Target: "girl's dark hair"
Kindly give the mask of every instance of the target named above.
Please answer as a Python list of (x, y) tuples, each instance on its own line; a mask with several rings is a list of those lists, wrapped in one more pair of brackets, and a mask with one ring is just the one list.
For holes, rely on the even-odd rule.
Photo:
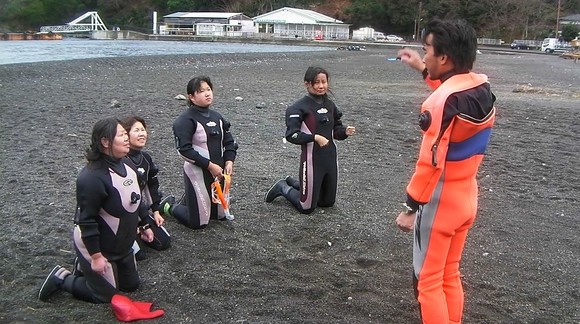
[[(328, 72), (328, 71), (321, 67), (311, 66), (310, 66), (305, 73), (304, 78), (304, 82), (308, 82), (313, 86), (317, 76), (322, 73), (326, 75), (328, 83), (330, 83), (330, 76)], [(330, 93), (332, 93), (330, 89), (330, 84), (329, 87), (327, 91)]]
[(326, 75), (328, 81), (330, 81), (330, 76), (329, 74), (324, 68), (311, 66), (307, 70), (304, 77), (304, 81), (309, 83), (313, 85), (315, 81), (318, 74), (322, 73)]
[(138, 116), (128, 116), (121, 121), (121, 124), (125, 130), (129, 133), (131, 128), (135, 123), (140, 122), (146, 130), (147, 128), (147, 127), (144, 119)]
[[(104, 148), (101, 144), (101, 139), (105, 138), (109, 143), (113, 143), (115, 137), (117, 133), (117, 126), (122, 123), (116, 118), (108, 118), (97, 121), (94, 126), (92, 131), (91, 142), (89, 147), (86, 151), (86, 157), (87, 161), (92, 162), (100, 159), (104, 153)], [(109, 153), (112, 153), (112, 148), (110, 144), (109, 149)]]
[[(213, 90), (213, 85), (209, 77), (205, 76), (199, 76), (192, 78), (188, 83), (186, 89), (188, 95), (192, 95), (196, 92), (200, 90), (201, 86), (202, 81), (203, 82), (207, 83), (209, 87)], [(188, 99), (188, 104), (192, 106), (192, 103), (190, 99)]]
[(423, 43), (429, 34), (433, 34), (432, 45), (436, 56), (447, 55), (453, 61), (456, 71), (460, 72), (472, 69), (476, 58), (477, 46), (477, 40), (476, 33), (472, 26), (468, 24), (465, 20), (446, 20), (434, 19), (427, 24), (423, 38)]

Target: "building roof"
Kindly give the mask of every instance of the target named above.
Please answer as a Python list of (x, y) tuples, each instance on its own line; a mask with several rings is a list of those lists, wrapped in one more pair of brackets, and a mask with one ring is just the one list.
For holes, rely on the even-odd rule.
[(561, 21), (580, 22), (580, 14), (575, 14), (566, 16), (560, 18)]
[(225, 19), (229, 19), (232, 17), (245, 14), (241, 13), (237, 13), (217, 12), (176, 12), (162, 17), (167, 18), (192, 18)]
[(344, 22), (311, 10), (299, 9), (287, 7), (284, 7), (252, 18), (256, 23), (268, 23), (291, 24), (342, 24)]

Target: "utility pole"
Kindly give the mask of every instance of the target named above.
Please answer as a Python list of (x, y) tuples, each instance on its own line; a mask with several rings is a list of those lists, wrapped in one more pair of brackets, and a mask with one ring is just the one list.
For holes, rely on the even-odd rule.
[(560, 16), (561, 4), (561, 0), (558, 0), (557, 16), (556, 27), (556, 35), (555, 37), (559, 39), (559, 35), (560, 23), (559, 25)]
[(420, 27), (421, 23), (422, 5), (422, 1), (420, 1), (419, 4), (417, 15), (417, 17), (415, 21), (415, 29), (414, 33), (415, 35), (415, 39), (418, 40), (420, 39), (420, 35), (419, 34), (421, 29)]

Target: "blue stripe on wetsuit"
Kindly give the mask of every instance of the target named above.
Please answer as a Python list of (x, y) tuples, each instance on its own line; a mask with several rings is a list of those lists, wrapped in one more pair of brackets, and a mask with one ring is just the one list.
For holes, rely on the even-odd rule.
[(449, 143), (446, 161), (461, 161), (476, 155), (484, 154), (486, 148), (489, 141), (492, 129), (490, 128), (486, 128), (467, 139), (461, 142)]

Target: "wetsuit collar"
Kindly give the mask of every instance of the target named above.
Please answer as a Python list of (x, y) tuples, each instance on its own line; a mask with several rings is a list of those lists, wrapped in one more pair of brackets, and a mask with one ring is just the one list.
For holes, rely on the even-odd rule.
[(136, 149), (130, 148), (128, 155), (133, 156), (135, 156), (140, 155), (141, 151), (142, 150), (138, 150)]
[(461, 71), (456, 71), (452, 70), (444, 74), (439, 78), (441, 82), (445, 82), (445, 81), (453, 76), (458, 74), (462, 74), (469, 73), (469, 70)]
[(141, 150), (130, 148), (129, 152), (127, 155), (136, 165), (140, 164), (142, 160), (143, 156), (141, 152)]
[(316, 103), (321, 104), (323, 103), (326, 97), (326, 93), (325, 95), (313, 95), (315, 94), (308, 93), (307, 96), (314, 100)]
[(194, 105), (189, 106), (195, 110), (195, 111), (199, 112), (202, 116), (207, 117), (209, 117), (210, 113), (209, 111), (209, 107), (205, 107), (205, 108)]
[(120, 176), (125, 177), (127, 174), (124, 164), (121, 159), (117, 159), (105, 154), (103, 154), (103, 159), (108, 167)]

